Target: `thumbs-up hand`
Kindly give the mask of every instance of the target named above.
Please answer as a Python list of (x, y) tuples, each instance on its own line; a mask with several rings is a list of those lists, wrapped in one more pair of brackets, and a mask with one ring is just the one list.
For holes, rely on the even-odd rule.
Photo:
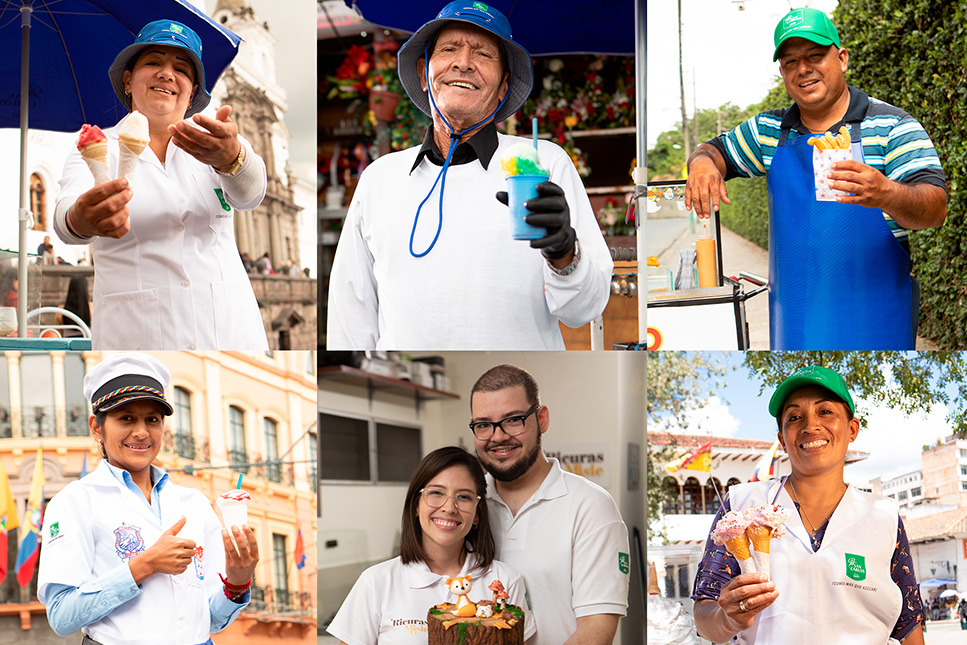
[(175, 524), (161, 534), (160, 538), (150, 547), (129, 561), (129, 565), (136, 584), (140, 584), (144, 579), (156, 573), (175, 575), (183, 573), (191, 563), (196, 545), (194, 541), (177, 536), (187, 522), (186, 517), (182, 516)]

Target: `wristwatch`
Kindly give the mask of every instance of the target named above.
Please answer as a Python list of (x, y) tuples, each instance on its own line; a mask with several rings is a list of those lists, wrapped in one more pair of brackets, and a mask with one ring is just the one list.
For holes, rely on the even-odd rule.
[(245, 146), (240, 143), (240, 149), (238, 155), (232, 165), (225, 171), (220, 171), (215, 169), (217, 173), (231, 177), (233, 177), (238, 174), (246, 158), (246, 151)]

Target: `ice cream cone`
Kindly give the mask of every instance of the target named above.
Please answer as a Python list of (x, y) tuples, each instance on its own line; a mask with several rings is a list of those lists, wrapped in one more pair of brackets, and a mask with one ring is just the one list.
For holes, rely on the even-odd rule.
[(758, 571), (767, 575), (770, 573), (770, 546), (772, 538), (773, 530), (767, 527), (755, 525), (754, 524), (747, 527), (746, 531), (752, 544), (753, 550), (752, 556)]
[(661, 591), (658, 582), (658, 578), (656, 566), (654, 562), (650, 562), (650, 568), (648, 594), (653, 595), (660, 595)]
[(141, 153), (147, 145), (148, 141), (140, 141), (121, 137), (119, 139), (120, 147), (118, 173), (118, 178), (130, 178), (133, 174), (138, 162), (138, 159)]
[(107, 149), (107, 145), (106, 141), (88, 143), (79, 150), (95, 179), (95, 184), (100, 184), (111, 180), (110, 171), (106, 161)]
[(753, 555), (750, 549), (749, 539), (744, 534), (724, 543), (728, 552), (734, 556), (738, 562), (741, 573), (748, 573), (757, 571), (756, 563), (753, 559)]

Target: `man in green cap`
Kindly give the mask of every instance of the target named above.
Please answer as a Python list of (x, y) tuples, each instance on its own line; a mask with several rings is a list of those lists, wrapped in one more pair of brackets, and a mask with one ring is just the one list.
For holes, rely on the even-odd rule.
[[(910, 275), (908, 230), (940, 226), (946, 217), (945, 176), (933, 144), (921, 125), (905, 111), (871, 97), (844, 80), (850, 57), (830, 19), (820, 10), (805, 8), (791, 10), (776, 26), (774, 58), (793, 106), (758, 114), (731, 131), (699, 146), (689, 158), (685, 203), (703, 218), (729, 201), (724, 181), (736, 177), (768, 176), (770, 219), (770, 332), (772, 349), (913, 349), (918, 315), (919, 290)], [(834, 162), (830, 172), (814, 170), (822, 156), (809, 141), (815, 135), (840, 132), (843, 127), (848, 133), (852, 159)], [(819, 201), (816, 188), (821, 183), (842, 193), (832, 201)]]

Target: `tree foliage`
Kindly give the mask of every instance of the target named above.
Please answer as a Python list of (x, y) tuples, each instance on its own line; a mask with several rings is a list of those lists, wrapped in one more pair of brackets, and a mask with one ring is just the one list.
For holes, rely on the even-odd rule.
[[(696, 352), (648, 352), (647, 384), (647, 414), (650, 424), (660, 419), (685, 430), (685, 412), (701, 409), (723, 384), (728, 369), (715, 356)], [(672, 450), (668, 447), (654, 452), (650, 449), (646, 451), (646, 493), (647, 501), (646, 516), (649, 520), (650, 544), (664, 538), (656, 524), (661, 514), (662, 494), (662, 483), (665, 476), (663, 465), (672, 459)]]
[[(871, 405), (891, 407), (907, 415), (919, 413), (924, 414), (937, 404), (944, 404), (948, 410), (948, 419), (952, 432), (962, 437), (967, 437), (967, 354), (953, 351), (907, 352), (883, 351), (803, 351), (799, 352), (751, 351), (745, 353), (743, 363), (751, 377), (760, 381), (760, 394), (775, 387), (796, 370), (807, 365), (822, 365), (841, 373), (854, 399), (862, 399)], [(856, 413), (862, 425), (867, 424), (860, 409)]]

